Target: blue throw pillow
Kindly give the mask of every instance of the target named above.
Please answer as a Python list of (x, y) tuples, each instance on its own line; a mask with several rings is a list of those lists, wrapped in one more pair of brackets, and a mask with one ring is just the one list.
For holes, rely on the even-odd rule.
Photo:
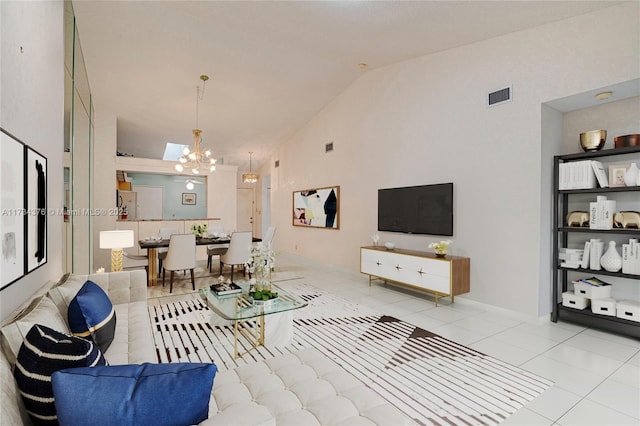
[(39, 324), (34, 324), (27, 334), (19, 350), (14, 371), (14, 376), (26, 409), (35, 424), (57, 424), (57, 419), (51, 382), (51, 376), (55, 371), (76, 367), (83, 367), (99, 365), (106, 365), (105, 359), (96, 345), (90, 341), (61, 333)]
[(139, 365), (123, 365), (104, 367), (70, 369), (57, 372), (52, 376), (52, 382), (59, 422), (62, 425), (112, 425), (116, 426), (129, 425), (188, 425), (197, 424), (208, 418), (208, 407), (212, 387), (217, 368), (214, 364), (198, 363), (182, 363), (152, 364), (147, 363)]
[(69, 305), (68, 310), (68, 319), (71, 332), (76, 336), (91, 339), (98, 345), (102, 352), (106, 352), (113, 340), (115, 335), (116, 319), (115, 311), (111, 302), (107, 295), (98, 285), (91, 281), (86, 281)]

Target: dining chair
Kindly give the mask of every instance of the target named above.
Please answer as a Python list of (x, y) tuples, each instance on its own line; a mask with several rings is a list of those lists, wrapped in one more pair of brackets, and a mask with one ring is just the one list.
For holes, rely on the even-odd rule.
[[(214, 245), (207, 245), (207, 266), (211, 274), (212, 271), (212, 256), (220, 256), (226, 252), (230, 244), (216, 244)], [(210, 229), (210, 234), (216, 236), (224, 234), (224, 228), (216, 227)]]
[[(134, 265), (130, 266), (127, 266), (123, 268), (124, 270), (140, 268), (138, 267), (143, 266), (146, 272), (147, 276), (147, 282), (148, 280), (148, 256), (144, 255), (134, 255), (129, 253), (125, 250), (123, 250), (123, 255), (125, 259), (130, 259), (128, 260), (134, 261)], [(135, 264), (135, 261), (143, 261), (146, 263), (143, 265), (139, 266)]]
[(165, 271), (170, 270), (170, 294), (172, 291), (175, 270), (190, 270), (192, 287), (195, 290), (194, 270), (196, 266), (196, 243), (194, 234), (175, 234), (171, 235), (167, 254), (162, 272), (163, 288), (165, 283)]
[[(159, 233), (160, 239), (165, 240), (170, 239), (171, 235), (179, 233), (178, 229), (174, 228), (160, 228)], [(157, 251), (158, 263), (159, 261), (158, 270), (159, 275), (162, 270), (163, 266), (163, 262), (166, 257), (168, 252), (168, 248), (158, 248)]]
[(233, 232), (230, 239), (229, 247), (225, 253), (220, 256), (220, 273), (222, 274), (224, 265), (231, 265), (231, 280), (233, 283), (234, 275), (234, 265), (244, 265), (251, 259), (252, 231), (243, 231), (241, 232)]

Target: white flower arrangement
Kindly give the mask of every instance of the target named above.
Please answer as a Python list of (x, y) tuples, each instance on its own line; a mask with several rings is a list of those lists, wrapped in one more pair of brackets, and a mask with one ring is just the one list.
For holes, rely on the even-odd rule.
[(207, 225), (208, 224), (205, 223), (201, 224), (192, 224), (191, 229), (192, 233), (198, 236), (202, 236), (206, 234), (207, 232)]
[(271, 284), (264, 281), (270, 281), (270, 272), (275, 264), (275, 252), (269, 247), (271, 245), (259, 243), (251, 246), (251, 257), (245, 266), (252, 275), (250, 282), (252, 286), (256, 284), (257, 280), (262, 280), (258, 284), (265, 284), (269, 285)]
[(442, 240), (439, 242), (434, 242), (429, 244), (428, 248), (432, 248), (434, 249), (436, 253), (441, 254), (446, 254), (446, 253), (448, 246), (452, 244), (452, 240)]

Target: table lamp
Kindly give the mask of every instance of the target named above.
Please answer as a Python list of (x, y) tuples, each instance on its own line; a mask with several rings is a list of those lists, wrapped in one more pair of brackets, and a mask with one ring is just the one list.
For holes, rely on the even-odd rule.
[(113, 230), (111, 231), (100, 231), (100, 248), (105, 249), (111, 249), (111, 272), (122, 271), (123, 267), (123, 248), (134, 247), (134, 234), (133, 230)]

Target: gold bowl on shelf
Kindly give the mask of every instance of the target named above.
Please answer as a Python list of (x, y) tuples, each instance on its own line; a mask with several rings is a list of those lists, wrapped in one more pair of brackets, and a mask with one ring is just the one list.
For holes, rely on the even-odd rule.
[(597, 151), (603, 148), (606, 140), (607, 132), (606, 130), (592, 130), (580, 134), (580, 145), (585, 152), (593, 151)]

